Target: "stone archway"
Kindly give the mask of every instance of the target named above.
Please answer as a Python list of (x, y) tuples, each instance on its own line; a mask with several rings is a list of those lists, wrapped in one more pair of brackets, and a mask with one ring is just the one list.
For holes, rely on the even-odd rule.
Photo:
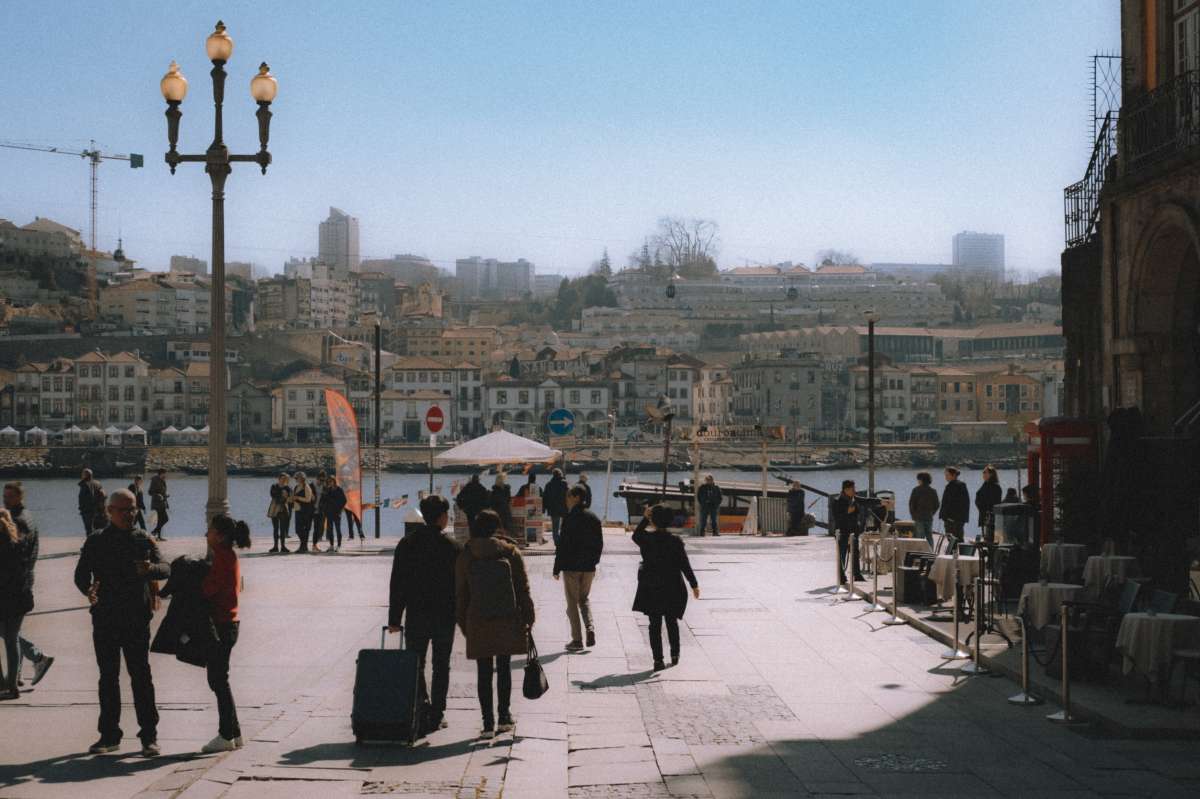
[(1138, 249), (1129, 288), (1130, 328), (1138, 353), (1141, 405), (1148, 432), (1161, 435), (1170, 433), (1174, 421), (1200, 400), (1200, 335), (1197, 302), (1200, 291), (1200, 239), (1194, 217), (1181, 206), (1172, 204), (1162, 207), (1146, 230)]

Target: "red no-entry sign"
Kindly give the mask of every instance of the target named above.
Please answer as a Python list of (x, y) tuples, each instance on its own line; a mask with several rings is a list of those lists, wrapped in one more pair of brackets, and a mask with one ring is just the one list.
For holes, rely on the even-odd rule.
[(425, 423), (428, 430), (432, 433), (436, 434), (443, 428), (444, 422), (444, 416), (442, 411), (439, 406), (433, 405), (428, 411), (425, 418)]

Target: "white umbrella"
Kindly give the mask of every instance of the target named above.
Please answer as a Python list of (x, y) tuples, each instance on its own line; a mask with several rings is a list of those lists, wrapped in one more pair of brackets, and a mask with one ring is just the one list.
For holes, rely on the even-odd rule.
[(561, 451), (532, 440), (501, 430), (466, 442), (435, 456), (434, 461), (440, 465), (497, 465), (535, 463), (546, 464), (552, 463), (560, 459), (562, 455)]

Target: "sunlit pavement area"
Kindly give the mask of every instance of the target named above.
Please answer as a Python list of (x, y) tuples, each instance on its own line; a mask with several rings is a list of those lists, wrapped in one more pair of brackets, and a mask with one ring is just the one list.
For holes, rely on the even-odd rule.
[[(627, 535), (612, 529), (592, 595), (599, 643), (586, 653), (567, 655), (568, 626), (560, 584), (551, 579), (551, 557), (533, 553), (527, 561), (539, 617), (534, 630), (552, 690), (536, 702), (520, 698), (521, 659), (514, 659), (515, 734), (480, 743), (474, 667), (456, 639), (447, 726), (413, 747), (354, 745), (349, 722), (356, 651), (377, 645), (386, 614), (390, 548), (353, 543), (336, 555), (267, 556), (260, 544), (243, 557), (242, 634), (233, 655), (232, 682), (246, 742), (244, 749), (216, 757), (195, 754), (216, 733), (216, 708), (202, 670), (153, 654), (163, 756), (149, 761), (138, 756), (133, 709), (123, 673), (125, 742), (118, 756), (84, 755), (96, 737), (97, 679), (85, 602), (70, 583), (78, 541), (45, 538), (37, 575), (37, 607), (23, 631), (57, 661), (44, 681), (16, 701), (0, 703), (0, 797), (338, 797), (366, 794), (477, 798), (791, 797), (812, 795), (947, 796), (1194, 796), (1200, 794), (1200, 741), (1148, 740), (1055, 726), (1044, 719), (1053, 706), (1022, 708), (1005, 702), (1017, 687), (1005, 677), (964, 677), (959, 663), (942, 660), (946, 645), (907, 625), (885, 627), (864, 601), (832, 598), (833, 543), (826, 537), (688, 539), (703, 598), (691, 601), (682, 628), (682, 663), (653, 674), (645, 618), (631, 611), (639, 557)], [(167, 542), (166, 557), (203, 549), (197, 538)]]

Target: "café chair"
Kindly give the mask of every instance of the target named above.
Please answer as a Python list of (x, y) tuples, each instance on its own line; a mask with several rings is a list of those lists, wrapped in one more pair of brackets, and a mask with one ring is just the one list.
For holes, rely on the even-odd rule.
[(1186, 705), (1187, 689), (1187, 683), (1190, 676), (1200, 682), (1200, 649), (1191, 648), (1173, 650), (1169, 669), (1167, 673), (1166, 689), (1168, 692), (1177, 666), (1182, 663), (1184, 667), (1184, 676), (1180, 700), (1181, 705)]
[(1160, 590), (1154, 590), (1151, 594), (1147, 608), (1154, 613), (1171, 613), (1175, 608), (1178, 598), (1176, 594), (1171, 592)]

